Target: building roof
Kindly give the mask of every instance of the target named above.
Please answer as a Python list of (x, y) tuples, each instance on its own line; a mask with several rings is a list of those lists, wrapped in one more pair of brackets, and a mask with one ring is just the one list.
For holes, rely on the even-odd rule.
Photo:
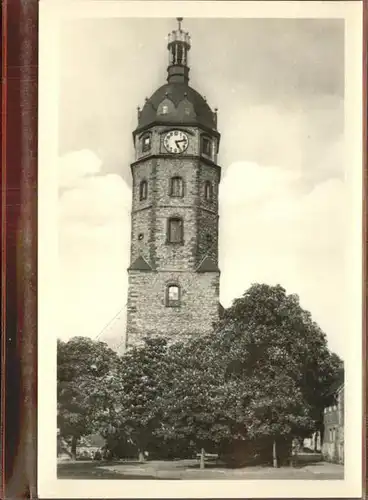
[(224, 306), (219, 302), (218, 304), (219, 306), (219, 314), (220, 318), (222, 318), (224, 314), (225, 310)]
[(334, 395), (335, 395), (342, 390), (341, 389), (344, 387), (344, 371), (343, 369), (339, 371), (338, 376), (334, 383), (330, 386), (329, 393), (329, 394)]
[(133, 270), (148, 271), (152, 271), (152, 268), (142, 256), (139, 256), (131, 265), (128, 270)]
[(191, 47), (191, 36), (182, 29), (183, 18), (177, 18), (178, 26), (168, 34), (168, 42), (167, 46), (169, 59), (169, 64), (167, 68), (167, 83), (158, 88), (149, 99), (147, 98), (142, 110), (138, 107), (138, 126), (134, 134), (154, 124), (185, 125), (201, 126), (219, 136), (217, 129), (217, 108), (213, 112), (205, 99), (195, 90), (189, 86), (189, 76), (188, 53)]
[(218, 267), (213, 261), (210, 257), (206, 256), (199, 265), (196, 270), (198, 272), (217, 272), (219, 271)]
[[(152, 123), (159, 121), (164, 123), (167, 122), (171, 124), (176, 121), (181, 124), (186, 123), (197, 124), (216, 131), (216, 114), (211, 109), (204, 98), (198, 92), (192, 88), (185, 82), (170, 82), (157, 89), (149, 99), (147, 99), (145, 104), (139, 115), (138, 124), (138, 128), (145, 128)], [(161, 114), (159, 108), (160, 104), (167, 105), (167, 114)]]

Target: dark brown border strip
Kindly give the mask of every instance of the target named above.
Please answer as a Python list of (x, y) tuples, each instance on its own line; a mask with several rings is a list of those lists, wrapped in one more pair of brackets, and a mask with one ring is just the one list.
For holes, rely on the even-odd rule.
[(2, 187), (5, 192), (2, 199), (2, 237), (2, 326), (4, 330), (2, 359), (3, 363), (2, 380), (6, 387), (2, 397), (2, 439), (5, 453), (3, 457), (5, 486), (3, 497), (10, 499), (36, 497), (37, 448), (36, 444), (37, 374), (37, 339), (36, 324), (37, 302), (37, 171), (38, 39), (38, 4), (36, 0), (4, 0), (3, 5), (2, 61), (3, 77), (2, 100)]
[[(2, 80), (1, 94), (1, 140), (0, 144), (1, 150), (1, 185), (2, 189), (1, 194), (1, 281), (0, 289), (1, 295), (1, 311), (0, 315), (1, 325), (1, 362), (0, 375), (5, 373), (6, 341), (5, 328), (6, 324), (5, 320), (6, 314), (6, 298), (5, 293), (6, 279), (5, 269), (6, 250), (5, 246), (6, 236), (6, 230), (5, 217), (7, 197), (4, 187), (6, 183), (5, 154), (4, 141), (5, 137), (4, 132), (6, 124), (7, 107), (6, 102), (7, 98), (5, 81), (7, 75), (6, 71), (7, 63), (6, 55), (7, 51), (7, 34), (6, 30), (7, 6), (5, 1), (2, 7), (1, 33), (2, 47), (1, 82)], [(4, 449), (5, 433), (4, 417), (5, 409), (5, 377), (1, 375), (1, 382), (0, 399), (1, 403), (0, 420), (0, 452), (1, 456), (0, 469), (0, 498), (5, 498), (4, 486), (5, 480), (5, 447)]]

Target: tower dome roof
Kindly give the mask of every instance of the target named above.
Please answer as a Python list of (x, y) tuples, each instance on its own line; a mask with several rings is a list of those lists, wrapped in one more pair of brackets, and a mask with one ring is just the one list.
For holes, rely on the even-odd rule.
[(177, 122), (181, 124), (184, 123), (198, 124), (211, 129), (216, 130), (216, 113), (212, 111), (206, 101), (199, 93), (184, 82), (169, 82), (155, 91), (151, 98), (147, 99), (145, 104), (139, 115), (138, 126), (140, 128), (146, 127), (154, 122), (173, 123)]
[(177, 18), (178, 24), (177, 30), (173, 30), (168, 36), (168, 47), (169, 60), (167, 83), (154, 92), (151, 98), (147, 99), (142, 110), (138, 107), (138, 126), (136, 131), (146, 128), (155, 123), (182, 124), (190, 124), (202, 126), (217, 133), (217, 109), (212, 111), (205, 98), (201, 96), (198, 92), (189, 86), (189, 71), (188, 58), (191, 45), (191, 39), (189, 33), (183, 31), (181, 26), (182, 18)]

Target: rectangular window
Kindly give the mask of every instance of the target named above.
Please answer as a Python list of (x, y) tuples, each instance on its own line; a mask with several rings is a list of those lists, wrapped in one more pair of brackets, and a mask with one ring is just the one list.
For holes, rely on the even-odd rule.
[(144, 136), (142, 140), (142, 152), (146, 152), (150, 150), (151, 148), (151, 136), (152, 135), (148, 134)]
[(212, 154), (212, 150), (211, 152), (212, 145), (211, 140), (207, 137), (202, 137), (201, 144), (201, 153), (207, 156), (211, 156)]
[(175, 301), (179, 300), (179, 290), (177, 286), (173, 286), (169, 287), (169, 300), (171, 301)]
[(213, 195), (213, 187), (211, 182), (210, 181), (206, 181), (205, 186), (205, 197), (206, 201), (212, 201)]
[(170, 182), (170, 196), (175, 197), (182, 197), (183, 195), (183, 181), (181, 177), (173, 177)]
[(179, 286), (175, 285), (169, 285), (168, 287), (167, 285), (166, 296), (166, 306), (171, 307), (179, 306), (180, 304), (180, 290)]
[(171, 243), (182, 243), (183, 241), (183, 223), (182, 219), (178, 218), (170, 218), (168, 224), (168, 241)]
[(141, 201), (147, 199), (147, 181), (141, 181), (139, 191), (139, 196)]

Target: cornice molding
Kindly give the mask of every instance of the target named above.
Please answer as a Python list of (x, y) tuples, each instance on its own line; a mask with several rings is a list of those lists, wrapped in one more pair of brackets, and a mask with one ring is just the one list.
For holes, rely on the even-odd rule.
[(196, 128), (203, 130), (207, 133), (215, 137), (220, 141), (221, 134), (216, 130), (194, 121), (195, 122), (182, 123), (175, 121), (162, 121), (158, 120), (146, 125), (139, 127), (132, 132), (133, 137), (133, 141), (137, 135), (154, 127), (161, 126), (169, 128), (175, 127), (180, 128), (184, 130), (189, 127)]
[(163, 153), (161, 154), (153, 154), (142, 157), (135, 161), (131, 163), (130, 167), (133, 168), (137, 165), (153, 159), (160, 159), (183, 160), (187, 159), (191, 160), (195, 160), (199, 162), (202, 162), (217, 169), (221, 172), (221, 166), (217, 164), (208, 158), (204, 156), (199, 155), (183, 154), (177, 154)]

